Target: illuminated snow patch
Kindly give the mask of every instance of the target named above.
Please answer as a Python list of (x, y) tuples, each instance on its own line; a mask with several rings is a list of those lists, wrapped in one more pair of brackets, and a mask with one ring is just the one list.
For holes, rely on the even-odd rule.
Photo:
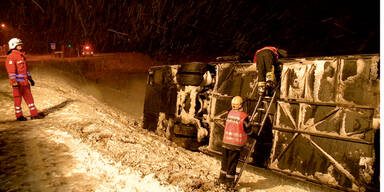
[(115, 162), (108, 160), (85, 144), (81, 142), (81, 140), (73, 138), (73, 137), (65, 132), (58, 130), (45, 130), (52, 135), (51, 140), (59, 144), (63, 144), (70, 148), (69, 152), (73, 157), (75, 161), (72, 170), (68, 170), (67, 177), (77, 173), (81, 173), (86, 175), (90, 178), (94, 178), (95, 182), (95, 191), (104, 191), (102, 192), (111, 191), (155, 191), (159, 192), (164, 191), (184, 191), (173, 185), (165, 186), (161, 185), (157, 179), (156, 181), (154, 173), (143, 177), (141, 173), (137, 171), (132, 171), (128, 168), (123, 167), (120, 162)]

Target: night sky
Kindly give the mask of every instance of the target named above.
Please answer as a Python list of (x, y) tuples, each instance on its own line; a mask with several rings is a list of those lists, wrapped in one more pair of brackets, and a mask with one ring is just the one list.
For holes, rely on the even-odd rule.
[(121, 52), (136, 51), (145, 53), (155, 57), (179, 57), (192, 58), (239, 54), (245, 56), (252, 56), (257, 49), (267, 45), (272, 45), (287, 49), (291, 57), (372, 53), (379, 53), (380, 37), (379, 21), (380, 17), (380, 2), (376, 0), (368, 1), (334, 0), (268, 0), (264, 1), (216, 0), (205, 1), (201, 0), (139, 0), (135, 1), (125, 0), (1, 0), (0, 13), (0, 22), (7, 23), (7, 28), (1, 28), (0, 43), (7, 43), (9, 38), (14, 36), (22, 38), (25, 44), (26, 50), (32, 53), (45, 53), (49, 51), (49, 43), (80, 45), (86, 43), (91, 43), (97, 52)]

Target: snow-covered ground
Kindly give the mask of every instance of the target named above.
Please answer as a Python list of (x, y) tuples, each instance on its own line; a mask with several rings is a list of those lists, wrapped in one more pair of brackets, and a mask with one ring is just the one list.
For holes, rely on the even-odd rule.
[[(101, 89), (98, 85), (67, 73), (48, 69), (35, 68), (31, 71), (36, 83), (32, 90), (36, 106), (47, 115), (44, 119), (21, 122), (15, 121), (11, 89), (6, 78), (0, 79), (0, 191), (152, 191), (226, 191), (223, 187), (216, 184), (220, 167), (220, 159), (197, 152), (192, 152), (181, 148), (164, 138), (141, 128), (141, 119), (113, 105), (109, 105), (108, 101), (122, 101), (126, 98), (126, 94), (134, 94), (145, 85), (137, 85), (125, 90), (121, 95), (115, 93), (112, 98), (104, 98), (102, 103), (96, 93), (107, 89)], [(247, 168), (237, 189), (241, 191), (332, 191), (331, 189), (283, 177), (263, 169), (253, 168)], [(24, 115), (29, 116), (28, 107), (23, 103)], [(137, 114), (141, 113), (143, 108), (138, 108)], [(145, 97), (141, 93), (136, 97)], [(120, 105), (128, 105), (123, 102)]]

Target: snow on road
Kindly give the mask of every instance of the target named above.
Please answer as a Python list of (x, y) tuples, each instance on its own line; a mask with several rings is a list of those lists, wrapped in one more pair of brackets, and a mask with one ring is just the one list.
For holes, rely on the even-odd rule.
[[(199, 152), (192, 152), (179, 147), (166, 139), (146, 130), (141, 129), (141, 120), (128, 115), (124, 112), (99, 101), (84, 91), (91, 87), (98, 86), (89, 84), (79, 84), (75, 77), (70, 77), (65, 73), (40, 70), (32, 71), (36, 84), (32, 89), (36, 106), (47, 115), (44, 119), (21, 122), (14, 121), (14, 112), (11, 91), (8, 80), (4, 78), (0, 80), (0, 151), (0, 191), (225, 191), (225, 189), (215, 183), (220, 167), (220, 159), (208, 156)], [(263, 169), (252, 168), (245, 171), (238, 187), (239, 191), (330, 191), (330, 189), (307, 183), (300, 182), (273, 174)], [(25, 115), (30, 115), (24, 102), (22, 107)]]

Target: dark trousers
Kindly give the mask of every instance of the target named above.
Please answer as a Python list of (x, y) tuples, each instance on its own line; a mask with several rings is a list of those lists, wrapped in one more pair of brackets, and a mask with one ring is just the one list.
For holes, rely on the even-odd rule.
[(256, 66), (258, 73), (258, 81), (261, 82), (265, 82), (266, 80), (266, 78), (265, 77), (267, 72), (271, 72), (272, 70), (272, 66), (274, 66), (276, 61), (276, 59), (274, 53), (270, 50), (262, 50), (257, 54), (256, 61)]
[(219, 180), (224, 183), (233, 183), (235, 178), (236, 170), (236, 169), (240, 155), (240, 150), (232, 150), (225, 148), (223, 148), (223, 153), (221, 165), (220, 175)]

